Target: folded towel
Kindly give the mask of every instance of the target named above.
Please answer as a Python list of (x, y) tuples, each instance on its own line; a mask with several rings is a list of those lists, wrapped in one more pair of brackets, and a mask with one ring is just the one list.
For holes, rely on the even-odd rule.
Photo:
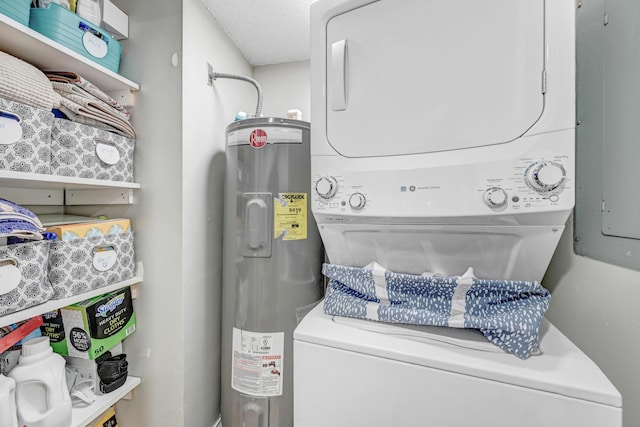
[(52, 81), (51, 83), (55, 91), (64, 97), (66, 95), (75, 95), (93, 102), (100, 104), (104, 110), (123, 120), (129, 121), (130, 116), (128, 111), (115, 108), (106, 102), (79, 86), (69, 83), (64, 83)]
[(50, 82), (43, 72), (32, 65), (26, 62), (12, 56), (4, 52), (0, 51), (0, 97), (45, 110), (50, 110), (58, 106), (57, 98)]
[(119, 103), (110, 96), (101, 90), (93, 84), (77, 74), (72, 72), (62, 71), (44, 71), (45, 74), (51, 82), (67, 83), (82, 89), (97, 98), (104, 102), (113, 108), (123, 113), (129, 118), (129, 112)]
[(42, 233), (46, 231), (39, 219), (33, 212), (23, 207), (5, 199), (0, 198), (0, 237), (17, 237), (22, 239), (35, 240), (43, 240)]
[(330, 280), (324, 302), (324, 310), (326, 314), (394, 323), (479, 329), (490, 342), (522, 359), (525, 359), (538, 350), (538, 333), (540, 322), (549, 305), (550, 293), (536, 282), (493, 280), (484, 280), (473, 277), (472, 272), (459, 277), (430, 277), (390, 272), (377, 264), (373, 263), (366, 267), (358, 268), (327, 264), (323, 265), (323, 272)]
[(111, 113), (100, 104), (74, 94), (62, 93), (58, 92), (61, 96), (59, 109), (73, 121), (86, 124), (90, 124), (86, 119), (90, 119), (108, 126), (109, 127), (100, 127), (109, 130), (132, 139), (136, 139), (136, 132), (129, 122)]
[(133, 139), (137, 136), (135, 130), (129, 121), (130, 113), (120, 104), (107, 94), (76, 73), (64, 71), (46, 71), (45, 73), (56, 93), (60, 97), (58, 109), (64, 113), (70, 120), (116, 133)]

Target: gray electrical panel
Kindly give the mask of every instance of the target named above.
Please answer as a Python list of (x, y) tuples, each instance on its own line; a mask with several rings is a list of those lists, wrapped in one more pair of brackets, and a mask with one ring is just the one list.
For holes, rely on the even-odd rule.
[(575, 253), (628, 268), (640, 270), (640, 156), (640, 134), (637, 127), (640, 120), (640, 33), (635, 30), (640, 23), (637, 0), (592, 0), (579, 4), (577, 11), (577, 127), (576, 166)]

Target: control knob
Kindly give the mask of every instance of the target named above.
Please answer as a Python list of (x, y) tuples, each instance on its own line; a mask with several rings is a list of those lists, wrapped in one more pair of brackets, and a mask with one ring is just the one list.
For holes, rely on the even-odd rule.
[(315, 184), (315, 189), (317, 194), (321, 197), (325, 199), (330, 199), (335, 196), (338, 190), (338, 183), (336, 179), (332, 176), (322, 176)]
[(538, 192), (548, 192), (556, 189), (562, 185), (566, 178), (566, 173), (564, 167), (557, 163), (549, 161), (540, 161), (529, 166), (525, 174), (525, 180), (529, 186)]
[(505, 190), (499, 187), (493, 187), (486, 190), (484, 194), (484, 201), (490, 208), (497, 209), (502, 207), (506, 205), (508, 196)]
[(349, 199), (349, 204), (352, 209), (356, 210), (360, 210), (364, 208), (366, 204), (366, 198), (364, 194), (357, 192), (351, 195)]

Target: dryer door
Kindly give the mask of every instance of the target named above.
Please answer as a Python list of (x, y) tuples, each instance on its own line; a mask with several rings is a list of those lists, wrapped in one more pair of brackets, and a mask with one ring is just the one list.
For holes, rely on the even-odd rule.
[(544, 108), (544, 0), (380, 0), (333, 17), (327, 22), (326, 75), (326, 120), (328, 141), (337, 152), (346, 157), (360, 157), (406, 155), (467, 148), (509, 142), (524, 134), (539, 118)]

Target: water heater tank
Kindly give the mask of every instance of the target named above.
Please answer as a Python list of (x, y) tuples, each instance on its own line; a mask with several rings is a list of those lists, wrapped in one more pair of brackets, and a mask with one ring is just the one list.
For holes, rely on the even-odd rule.
[(310, 210), (310, 131), (308, 122), (275, 118), (256, 118), (235, 122), (227, 127), (223, 260), (222, 376), (222, 422), (224, 427), (293, 427), (292, 333), (304, 308), (321, 299), (323, 248), (316, 224)]

